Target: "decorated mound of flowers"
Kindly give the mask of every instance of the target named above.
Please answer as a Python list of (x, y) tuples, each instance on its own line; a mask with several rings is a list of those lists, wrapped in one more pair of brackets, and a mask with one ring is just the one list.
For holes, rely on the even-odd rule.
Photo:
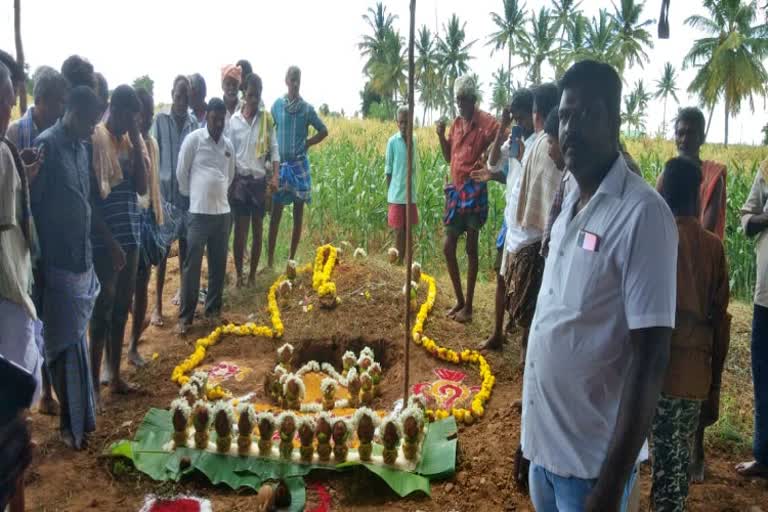
[[(381, 365), (375, 361), (372, 353), (361, 352), (358, 356), (350, 352), (342, 358), (343, 374), (338, 374), (331, 364), (311, 361), (295, 372), (291, 368), (294, 347), (285, 344), (278, 352), (278, 364), (273, 371), (265, 377), (264, 386), (275, 405), (302, 413), (316, 413), (345, 407), (352, 408), (370, 405), (376, 396), (382, 375)], [(229, 324), (218, 327), (207, 336), (196, 340), (194, 352), (173, 370), (171, 380), (181, 386), (182, 396), (194, 398), (190, 406), (198, 399), (214, 400), (231, 398), (231, 394), (220, 385), (209, 386), (200, 376), (195, 383), (189, 374), (201, 364), (209, 348), (219, 342), (224, 335), (255, 336), (281, 339), (284, 329), (277, 300), (278, 294), (285, 295), (291, 292), (294, 280), (301, 274), (312, 272), (312, 284), (322, 308), (333, 308), (341, 303), (332, 275), (342, 250), (328, 244), (318, 247), (314, 263), (300, 267), (293, 261), (289, 261), (285, 273), (277, 278), (268, 290), (268, 304), (271, 326), (260, 325), (250, 322), (241, 325)], [(412, 331), (412, 341), (436, 358), (454, 364), (472, 365), (478, 367), (482, 384), (468, 407), (441, 408), (430, 398), (425, 399), (424, 419), (431, 421), (454, 416), (457, 421), (472, 424), (483, 416), (495, 382), (495, 378), (487, 361), (478, 351), (466, 349), (459, 352), (441, 345), (435, 340), (424, 334), (424, 326), (435, 304), (437, 289), (435, 278), (422, 271), (419, 264), (415, 263), (412, 268), (413, 281), (409, 300), (412, 311), (417, 312)], [(326, 374), (321, 385), (323, 398), (321, 403), (302, 403), (305, 392), (302, 376), (311, 372)], [(420, 306), (417, 301), (419, 285), (427, 285), (426, 299)], [(336, 395), (342, 387), (349, 391), (349, 398), (339, 400)], [(354, 258), (363, 258), (367, 255), (361, 249), (355, 251)], [(390, 439), (395, 434), (390, 425)]]
[[(266, 411), (258, 414), (251, 403), (234, 404), (229, 400), (208, 401), (202, 393), (206, 386), (204, 373), (196, 372), (180, 391), (180, 396), (171, 403), (170, 409), (173, 432), (172, 440), (166, 448), (170, 450), (181, 447), (242, 456), (258, 456), (308, 464), (340, 464), (349, 460), (411, 468), (419, 461), (425, 432), (426, 400), (420, 395), (412, 395), (405, 409), (382, 418), (379, 413), (366, 406), (358, 407), (351, 417), (335, 415), (323, 409), (309, 411), (300, 405), (301, 412), (287, 410), (277, 413)], [(301, 381), (297, 374), (282, 373), (285, 405), (295, 400), (300, 403)], [(346, 378), (335, 372), (323, 382), (325, 388), (349, 384), (349, 378), (357, 378), (359, 368), (351, 367), (346, 372)], [(360, 356), (359, 361), (369, 357), (373, 366), (373, 356), (371, 352)], [(310, 362), (298, 371), (310, 367), (314, 372), (317, 362)], [(374, 453), (374, 441), (381, 446), (380, 454)], [(289, 390), (291, 382), (298, 384), (295, 389)], [(361, 397), (365, 392), (362, 386), (358, 391)], [(362, 375), (370, 375), (366, 370)]]

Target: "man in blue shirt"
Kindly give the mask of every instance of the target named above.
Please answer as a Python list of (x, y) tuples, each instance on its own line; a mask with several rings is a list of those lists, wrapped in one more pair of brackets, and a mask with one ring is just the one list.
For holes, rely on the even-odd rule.
[[(311, 202), (311, 183), (310, 170), (307, 152), (310, 147), (319, 143), (328, 136), (328, 130), (317, 114), (313, 106), (303, 100), (299, 93), (301, 78), (301, 71), (297, 66), (291, 66), (286, 74), (287, 95), (276, 100), (271, 109), (271, 114), (276, 125), (281, 165), (278, 190), (273, 196), (268, 248), (268, 266), (272, 268), (274, 261), (274, 254), (279, 226), (284, 205), (293, 203), (293, 214), (294, 220), (289, 259), (294, 259), (300, 241), (303, 218), (304, 204)], [(313, 127), (317, 133), (308, 139), (309, 126)]]
[(63, 118), (36, 139), (35, 144), (45, 156), (30, 191), (32, 208), (40, 239), (43, 280), (43, 305), (45, 358), (60, 405), (60, 427), (62, 438), (67, 445), (78, 449), (82, 447), (86, 432), (95, 430), (93, 386), (88, 361), (87, 328), (100, 285), (93, 270), (91, 239), (91, 217), (89, 160), (83, 140), (89, 137), (101, 114), (100, 101), (91, 88), (79, 85), (70, 92), (66, 112)]

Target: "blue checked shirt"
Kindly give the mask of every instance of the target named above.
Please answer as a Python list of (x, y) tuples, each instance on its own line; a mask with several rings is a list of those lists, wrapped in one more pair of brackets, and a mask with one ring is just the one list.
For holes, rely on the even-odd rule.
[(271, 113), (277, 129), (278, 145), (281, 162), (293, 162), (305, 156), (307, 151), (306, 142), (310, 126), (314, 127), (318, 132), (326, 132), (327, 128), (317, 114), (313, 106), (301, 99), (299, 100), (301, 104), (296, 113), (289, 113), (286, 109), (288, 102), (287, 97), (280, 97), (272, 106)]
[(159, 155), (159, 173), (161, 194), (164, 200), (179, 209), (185, 211), (189, 209), (189, 198), (182, 195), (179, 190), (176, 172), (178, 164), (180, 148), (186, 136), (198, 128), (198, 122), (192, 114), (188, 115), (180, 131), (172, 114), (160, 113), (155, 118), (152, 133), (158, 143)]

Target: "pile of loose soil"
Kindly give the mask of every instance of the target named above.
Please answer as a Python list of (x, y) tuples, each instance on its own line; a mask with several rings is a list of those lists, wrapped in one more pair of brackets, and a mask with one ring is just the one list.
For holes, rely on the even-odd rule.
[[(98, 430), (90, 438), (88, 449), (77, 453), (66, 449), (58, 439), (58, 418), (31, 414), (33, 433), (38, 444), (37, 455), (26, 477), (27, 503), (30, 510), (80, 511), (84, 510), (117, 511), (139, 510), (146, 494), (171, 495), (185, 493), (208, 497), (217, 511), (245, 511), (254, 509), (255, 493), (211, 485), (205, 478), (194, 475), (180, 483), (156, 483), (122, 462), (100, 456), (112, 441), (133, 437), (146, 411), (151, 407), (167, 407), (179, 390), (169, 379), (173, 367), (193, 350), (193, 342), (211, 329), (196, 323), (187, 339), (172, 334), (176, 309), (170, 303), (180, 281), (176, 258), (169, 261), (164, 301), (166, 313), (165, 326), (146, 329), (139, 349), (146, 358), (159, 354), (146, 368), (124, 367), (127, 378), (141, 385), (142, 393), (126, 396), (111, 396), (105, 388), (102, 393), (105, 410), (98, 418)], [(310, 358), (337, 358), (338, 368), (344, 349), (358, 350), (371, 344), (384, 368), (382, 406), (402, 395), (404, 380), (404, 306), (400, 292), (405, 271), (371, 258), (362, 263), (343, 259), (332, 275), (343, 303), (336, 309), (328, 312), (315, 307), (305, 314), (299, 300), (315, 301), (309, 280), (302, 278), (289, 296), (280, 299), (285, 332), (284, 340), (228, 337), (209, 351), (205, 364), (230, 359), (249, 362), (255, 376), (274, 365), (276, 347), (288, 341), (297, 347), (298, 360)], [(520, 415), (511, 405), (521, 394), (521, 376), (517, 367), (519, 341), (513, 336), (503, 352), (487, 355), (497, 381), (486, 411), (486, 417), (471, 427), (459, 427), (457, 473), (452, 480), (434, 484), (432, 497), (416, 496), (400, 499), (386, 485), (362, 469), (343, 473), (315, 472), (307, 479), (328, 486), (335, 510), (399, 510), (470, 511), (480, 506), (485, 510), (533, 510), (527, 497), (518, 491), (511, 478), (514, 452), (519, 443)], [(731, 469), (744, 453), (710, 452), (708, 482), (691, 487), (690, 509), (699, 511), (746, 511), (749, 506), (766, 503), (768, 488), (764, 482), (743, 481)], [(473, 346), (490, 332), (492, 310), (493, 286), (479, 283), (474, 324), (460, 326), (443, 315), (452, 304), (449, 282), (439, 280), (437, 302), (424, 331), (443, 345), (459, 350)], [(266, 290), (277, 274), (264, 273), (253, 288), (241, 289), (227, 288), (224, 317), (229, 321), (267, 323)], [(411, 345), (411, 383), (432, 379), (432, 369), (450, 365), (429, 357), (419, 346)], [(480, 384), (474, 368), (466, 367), (468, 384)], [(642, 475), (645, 507), (649, 488), (647, 467)], [(315, 498), (308, 493), (308, 505)]]

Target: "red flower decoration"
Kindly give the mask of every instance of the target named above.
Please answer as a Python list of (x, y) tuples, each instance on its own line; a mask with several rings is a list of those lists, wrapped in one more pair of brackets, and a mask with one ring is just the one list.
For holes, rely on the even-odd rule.
[(452, 370), (444, 368), (439, 368), (434, 370), (434, 372), (440, 379), (452, 382), (462, 383), (467, 374), (457, 370)]

